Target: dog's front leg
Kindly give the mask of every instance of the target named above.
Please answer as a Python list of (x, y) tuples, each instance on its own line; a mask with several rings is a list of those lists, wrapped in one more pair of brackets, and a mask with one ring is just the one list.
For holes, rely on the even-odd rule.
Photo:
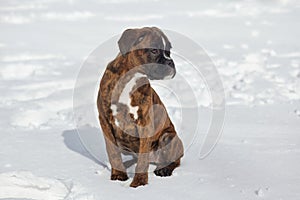
[(121, 153), (118, 147), (111, 141), (107, 138), (105, 138), (107, 154), (108, 154), (109, 159), (111, 166), (111, 180), (113, 180), (126, 181), (128, 178), (125, 167), (124, 167), (121, 155)]
[(147, 139), (141, 139), (140, 144), (140, 151), (138, 157), (137, 165), (135, 169), (135, 175), (133, 180), (131, 184), (129, 185), (132, 187), (137, 187), (142, 185), (146, 185), (148, 182), (148, 177), (149, 159), (149, 152), (145, 149), (149, 149), (149, 145)]
[(137, 187), (142, 185), (146, 185), (148, 183), (148, 179), (149, 159), (149, 154), (150, 144), (148, 136), (149, 134), (149, 127), (138, 127), (139, 134), (140, 140), (140, 144), (138, 156), (137, 165), (135, 169), (135, 175), (133, 180), (130, 186), (133, 187)]

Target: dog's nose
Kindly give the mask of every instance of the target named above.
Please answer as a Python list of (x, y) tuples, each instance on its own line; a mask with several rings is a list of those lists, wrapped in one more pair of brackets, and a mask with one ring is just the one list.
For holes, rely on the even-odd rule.
[(167, 65), (171, 67), (171, 68), (175, 68), (175, 64), (174, 64), (173, 60), (166, 60), (165, 63)]

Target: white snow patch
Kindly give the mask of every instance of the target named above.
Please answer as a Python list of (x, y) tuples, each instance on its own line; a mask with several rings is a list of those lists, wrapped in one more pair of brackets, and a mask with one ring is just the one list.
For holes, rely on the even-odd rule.
[(256, 189), (255, 194), (259, 197), (263, 197), (264, 195), (264, 193), (262, 189), (261, 188), (257, 190)]
[(46, 54), (20, 54), (18, 55), (12, 55), (4, 56), (0, 57), (0, 61), (5, 62), (9, 62), (24, 61), (41, 60), (59, 59), (63, 59), (65, 57), (60, 55)]
[(262, 25), (271, 26), (273, 25), (273, 23), (269, 21), (265, 20), (261, 22)]
[(27, 78), (29, 77), (33, 75), (34, 75), (35, 71), (41, 68), (42, 67), (38, 65), (28, 64), (19, 63), (17, 64), (13, 64), (5, 65), (0, 68), (0, 78), (1, 76), (4, 80), (21, 79)]
[(4, 167), (6, 168), (10, 168), (11, 166), (11, 164), (7, 163), (9, 164), (5, 164)]
[(0, 23), (17, 24), (27, 24), (32, 22), (33, 20), (33, 16), (25, 16), (13, 14), (8, 14), (10, 15), (5, 14), (7, 15), (0, 15)]
[[(10, 120), (10, 125), (14, 127), (19, 127), (33, 129), (48, 129), (55, 124), (64, 121), (72, 120), (71, 104), (69, 99), (65, 98), (58, 99), (53, 99), (45, 101), (45, 99), (31, 103), (30, 107), (23, 106), (16, 108), (12, 114), (8, 117)], [(30, 101), (30, 97), (27, 97), (27, 101)]]
[(280, 64), (269, 64), (265, 67), (268, 69), (275, 69), (280, 67)]
[(255, 191), (255, 194), (259, 197), (264, 197), (265, 196), (267, 191), (269, 191), (269, 190), (268, 186), (267, 188), (260, 188)]
[(9, 172), (0, 174), (0, 198), (23, 198), (51, 200), (58, 199), (63, 199), (66, 195), (68, 193), (68, 189), (66, 187), (62, 182), (55, 179), (48, 178), (42, 177), (38, 177), (34, 175), (30, 172)]
[(294, 113), (299, 117), (300, 117), (300, 110), (296, 109), (295, 111), (294, 109)]
[(68, 190), (69, 188), (69, 193), (67, 195), (64, 200), (95, 200), (95, 199), (94, 195), (88, 193), (86, 189), (81, 186), (82, 185), (75, 183), (71, 182), (67, 184)]
[(247, 26), (252, 26), (252, 22), (250, 21), (246, 21), (245, 24)]
[(0, 174), (0, 198), (21, 198), (32, 199), (55, 200), (60, 200), (64, 199), (69, 200), (90, 200), (94, 199), (92, 195), (86, 193), (85, 189), (84, 189), (78, 185), (71, 182), (70, 187), (61, 181), (56, 179), (36, 176), (30, 172), (22, 171), (17, 171), (13, 172), (9, 172)]
[(271, 40), (267, 40), (266, 44), (267, 42), (267, 45), (272, 45), (273, 43), (273, 41)]
[(190, 17), (214, 17), (218, 18), (229, 17), (234, 17), (235, 15), (235, 13), (232, 13), (220, 10), (214, 9), (206, 9), (208, 10), (196, 11), (189, 11), (185, 13)]
[(108, 16), (104, 17), (105, 20), (112, 21), (122, 21), (120, 22), (129, 21), (127, 22), (136, 21), (144, 21), (157, 19), (161, 19), (164, 17), (161, 15), (144, 15), (138, 16), (140, 15), (128, 16), (129, 15), (123, 16), (119, 16), (116, 15), (112, 16)]
[(262, 49), (261, 52), (270, 56), (276, 56), (277, 54), (275, 50), (271, 49)]
[(234, 46), (233, 45), (225, 44), (224, 43), (223, 48), (228, 50), (233, 49), (234, 49)]
[(239, 66), (243, 69), (244, 74), (246, 72), (263, 72), (264, 70), (263, 65), (264, 67), (264, 59), (260, 54), (254, 53), (249, 54), (245, 55), (245, 59), (243, 63)]
[(254, 37), (258, 37), (260, 34), (261, 33), (257, 30), (252, 30), (251, 32), (251, 36)]
[(87, 11), (76, 11), (72, 12), (67, 12), (63, 13), (53, 12), (49, 12), (42, 14), (42, 16), (41, 17), (47, 20), (52, 20), (69, 21), (75, 21), (84, 19), (88, 19), (94, 17), (95, 15), (94, 13)]
[(21, 11), (34, 10), (38, 10), (45, 9), (48, 7), (43, 4), (39, 4), (38, 2), (34, 3), (29, 3), (22, 5), (6, 6), (0, 7), (0, 10), (5, 11)]
[(22, 15), (11, 13), (13, 14), (5, 15), (0, 15), (0, 22), (2, 23), (15, 24), (26, 24), (38, 21), (48, 20), (48, 21), (52, 20), (65, 21), (75, 21), (80, 20), (89, 19), (95, 16), (95, 14), (91, 12), (87, 11), (75, 11), (71, 12), (60, 12), (62, 13), (56, 12), (48, 12), (40, 14), (37, 14), (31, 13), (28, 15)]
[[(269, 5), (260, 3), (257, 1), (234, 1), (232, 2), (220, 2), (214, 5), (214, 9), (210, 9), (210, 8), (197, 11), (191, 11), (179, 12), (182, 14), (186, 15), (190, 17), (204, 17), (225, 18), (229, 18), (245, 16), (252, 17), (256, 16), (254, 17), (260, 16), (266, 14), (277, 14), (286, 13), (290, 10), (285, 7), (283, 7), (280, 5), (273, 4), (275, 5), (271, 7)], [(252, 24), (250, 21), (249, 25), (246, 21), (246, 26), (251, 26)]]
[(138, 0), (98, 0), (100, 1), (96, 1), (103, 4), (119, 4), (134, 3), (139, 3), (144, 2), (142, 3), (151, 2), (155, 2), (158, 0), (142, 0), (144, 1)]
[(291, 63), (290, 63), (293, 68), (299, 68), (299, 61), (297, 60), (291, 60)]
[(300, 52), (289, 52), (291, 53), (287, 53), (285, 54), (279, 55), (279, 57), (288, 58), (296, 58), (294, 57), (299, 58), (300, 56)]
[(33, 129), (47, 127), (47, 124), (45, 123), (49, 122), (50, 119), (54, 119), (56, 117), (55, 113), (49, 111), (45, 109), (41, 109), (43, 110), (28, 110), (22, 111), (18, 113), (11, 117), (11, 125), (15, 127), (19, 127)]

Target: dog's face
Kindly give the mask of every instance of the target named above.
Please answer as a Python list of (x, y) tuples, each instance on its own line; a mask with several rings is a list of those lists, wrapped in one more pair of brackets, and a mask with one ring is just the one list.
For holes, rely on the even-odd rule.
[(154, 80), (158, 80), (172, 78), (176, 75), (175, 65), (173, 61), (170, 57), (171, 44), (168, 39), (161, 30), (155, 27), (145, 27), (140, 29), (127, 29), (122, 35), (118, 42), (120, 51), (123, 56), (126, 57), (132, 61), (134, 66), (132, 67), (139, 67), (138, 71), (146, 75), (149, 79)]

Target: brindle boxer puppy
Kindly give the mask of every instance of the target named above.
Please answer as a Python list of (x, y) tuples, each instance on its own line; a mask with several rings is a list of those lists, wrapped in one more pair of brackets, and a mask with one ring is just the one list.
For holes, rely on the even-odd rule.
[(97, 103), (99, 114), (99, 119), (105, 138), (107, 153), (112, 167), (111, 174), (111, 180), (117, 180), (124, 181), (128, 179), (126, 169), (128, 162), (123, 162), (120, 154), (128, 154), (132, 155), (137, 163), (135, 170), (135, 175), (130, 186), (137, 187), (148, 183), (148, 169), (150, 163), (155, 164), (157, 167), (154, 172), (157, 176), (168, 176), (172, 175), (173, 170), (180, 165), (180, 160), (183, 155), (183, 146), (181, 141), (177, 135), (174, 127), (161, 100), (150, 84), (149, 79), (154, 80), (159, 80), (174, 77), (176, 72), (174, 63), (170, 56), (170, 51), (171, 45), (167, 38), (161, 30), (155, 27), (147, 27), (139, 29), (129, 29), (124, 32), (118, 42), (120, 51), (121, 52), (113, 61), (109, 63), (101, 80)]

